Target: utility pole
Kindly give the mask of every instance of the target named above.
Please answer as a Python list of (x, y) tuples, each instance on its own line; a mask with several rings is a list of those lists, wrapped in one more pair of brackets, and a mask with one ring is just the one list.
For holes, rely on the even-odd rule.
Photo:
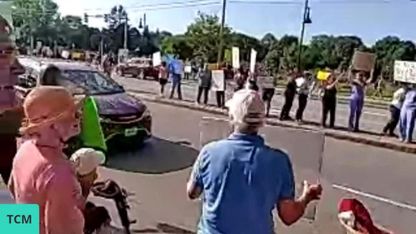
[(125, 18), (124, 31), (124, 49), (127, 49), (128, 37), (128, 18), (126, 14)]
[(303, 14), (301, 32), (299, 44), (298, 57), (297, 62), (297, 66), (299, 73), (301, 70), (301, 63), (302, 49), (304, 37), (305, 27), (306, 24), (311, 24), (312, 22), (310, 17), (310, 13), (309, 0), (305, 0), (304, 10)]
[(219, 35), (220, 44), (219, 42), (218, 56), (217, 58), (218, 70), (222, 60), (222, 56), (224, 43), (224, 39), (223, 37), (225, 24), (226, 8), (226, 1), (228, 0), (222, 0), (222, 8), (221, 25)]

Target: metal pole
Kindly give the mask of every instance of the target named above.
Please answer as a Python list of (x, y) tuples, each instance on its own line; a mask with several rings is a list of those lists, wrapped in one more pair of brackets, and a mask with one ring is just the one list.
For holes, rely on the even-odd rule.
[(302, 21), (302, 25), (300, 38), (299, 45), (298, 55), (297, 64), (298, 71), (301, 71), (301, 64), (302, 48), (304, 36), (305, 26), (305, 21), (308, 8), (308, 4), (309, 0), (305, 0), (304, 11)]
[(127, 49), (128, 31), (128, 20), (127, 15), (125, 19), (124, 32), (124, 49)]
[(221, 25), (219, 34), (220, 40), (218, 52), (217, 62), (218, 66), (218, 69), (222, 61), (222, 53), (224, 44), (224, 40), (223, 36), (225, 23), (226, 7), (226, 0), (223, 0), (222, 5), (222, 12)]

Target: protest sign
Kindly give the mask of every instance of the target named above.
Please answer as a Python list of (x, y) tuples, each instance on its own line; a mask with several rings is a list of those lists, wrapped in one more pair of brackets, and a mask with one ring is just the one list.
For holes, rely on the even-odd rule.
[[(287, 153), (291, 161), (295, 176), (296, 190), (297, 196), (300, 196), (303, 188), (303, 181), (306, 180), (310, 183), (315, 183), (320, 180), (322, 168), (324, 151), (325, 137), (322, 132), (304, 130), (300, 129), (292, 129), (277, 127), (266, 127), (261, 130), (260, 134), (264, 137), (267, 144), (271, 147)], [(224, 139), (233, 131), (228, 120), (226, 119), (207, 117), (203, 117), (200, 123), (200, 147), (202, 148), (206, 144), (216, 140)], [(310, 221), (314, 221), (315, 219), (317, 209), (316, 204), (318, 203), (311, 203), (305, 213), (304, 218)], [(297, 144), (295, 142), (301, 143), (301, 146)]]
[(373, 70), (375, 63), (376, 58), (375, 54), (366, 52), (356, 51), (353, 56), (352, 61), (352, 69), (354, 70), (370, 72)]
[(240, 67), (240, 59), (239, 48), (237, 47), (232, 47), (232, 65), (234, 69), (239, 69)]
[(274, 77), (270, 76), (258, 76), (257, 79), (257, 83), (259, 87), (264, 88), (274, 88), (275, 86), (274, 81)]
[(161, 60), (161, 55), (160, 51), (158, 52), (153, 53), (152, 58), (152, 60), (153, 66), (157, 66), (161, 65), (162, 59)]
[(321, 81), (324, 81), (328, 79), (331, 74), (330, 72), (322, 71), (318, 71), (317, 75), (317, 79)]
[(123, 63), (127, 62), (127, 61), (129, 54), (129, 50), (127, 49), (119, 49), (118, 52), (118, 63)]
[(211, 90), (214, 91), (225, 91), (225, 87), (224, 72), (223, 70), (213, 70), (211, 71), (212, 75), (212, 83)]
[(400, 61), (396, 60), (394, 66), (394, 80), (396, 81), (410, 83), (416, 83), (416, 62), (406, 61)]
[(256, 62), (257, 52), (257, 51), (253, 49), (251, 49), (250, 62), (250, 71), (253, 75), (255, 71)]

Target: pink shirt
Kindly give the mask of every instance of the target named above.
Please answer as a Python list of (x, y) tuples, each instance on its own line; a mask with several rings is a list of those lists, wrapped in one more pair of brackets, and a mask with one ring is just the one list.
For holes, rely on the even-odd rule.
[(32, 141), (28, 140), (21, 145), (17, 153), (13, 163), (12, 175), (9, 186), (17, 203), (25, 203), (38, 204), (40, 208), (40, 234), (83, 234), (84, 220), (83, 214), (81, 210), (84, 208), (85, 201), (81, 192), (81, 187), (76, 178), (75, 173), (71, 164), (59, 150), (53, 148), (39, 147), (35, 145)]

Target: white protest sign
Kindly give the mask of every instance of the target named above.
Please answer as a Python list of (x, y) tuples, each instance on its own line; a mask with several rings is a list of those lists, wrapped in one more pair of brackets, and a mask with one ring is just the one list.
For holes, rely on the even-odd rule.
[[(294, 172), (297, 197), (301, 194), (303, 186), (303, 181), (306, 180), (311, 183), (315, 183), (320, 180), (321, 176), (323, 161), (325, 138), (324, 133), (315, 131), (311, 131), (299, 129), (294, 129), (278, 127), (266, 127), (260, 130), (260, 134), (265, 140), (268, 145), (273, 148), (285, 152), (289, 155)], [(221, 118), (203, 117), (200, 123), (200, 147), (203, 147), (204, 145), (214, 141), (226, 138), (232, 131), (232, 127), (227, 119)], [(311, 221), (315, 220), (317, 208), (317, 203), (310, 203), (305, 213), (304, 218)], [(299, 144), (294, 144), (294, 142), (302, 142), (302, 147), (299, 147)]]
[(152, 60), (153, 66), (157, 66), (161, 65), (161, 53), (159, 52), (155, 52), (154, 54), (153, 52)]
[(232, 47), (232, 65), (234, 69), (239, 69), (240, 67), (240, 59), (239, 48), (237, 47)]
[(223, 70), (213, 70), (211, 71), (212, 75), (212, 85), (211, 90), (214, 91), (225, 91), (225, 87), (224, 72)]
[(394, 66), (394, 80), (396, 81), (410, 83), (416, 83), (416, 62), (404, 61), (400, 61), (396, 60)]
[(255, 71), (256, 59), (257, 55), (257, 51), (253, 49), (251, 49), (250, 64), (250, 72), (253, 74)]

